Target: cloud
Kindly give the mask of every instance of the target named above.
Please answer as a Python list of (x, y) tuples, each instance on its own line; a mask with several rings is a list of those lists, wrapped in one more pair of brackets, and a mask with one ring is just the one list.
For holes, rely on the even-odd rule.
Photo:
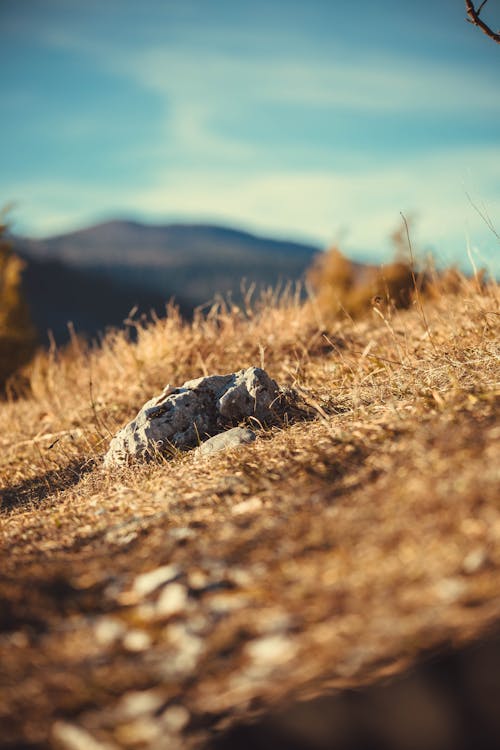
[[(163, 105), (164, 143), (158, 145), (164, 154), (204, 155), (213, 159), (252, 161), (273, 144), (271, 135), (264, 143), (252, 139), (251, 127), (241, 127), (244, 118), (259, 123), (262, 111), (272, 106), (286, 132), (286, 124), (295, 114), (319, 123), (327, 116), (331, 119), (338, 112), (369, 124), (381, 118), (398, 118), (402, 131), (425, 117), (431, 122), (448, 117), (448, 127), (454, 131), (469, 117), (496, 118), (500, 117), (500, 100), (496, 95), (496, 82), (491, 71), (478, 72), (468, 60), (454, 62), (412, 57), (403, 51), (373, 55), (370, 51), (357, 50), (355, 56), (344, 41), (334, 38), (328, 54), (291, 53), (289, 43), (281, 50), (266, 41), (258, 44), (248, 30), (237, 27), (210, 29), (211, 44), (207, 44), (205, 29), (193, 23), (184, 28), (172, 6), (168, 8), (173, 22), (165, 41), (160, 44), (152, 30), (141, 33), (131, 46), (126, 37), (99, 35), (94, 30), (65, 25), (46, 26), (38, 33), (49, 47), (80, 55), (93, 65), (155, 95)], [(220, 122), (229, 113), (233, 125), (221, 132)], [(214, 45), (214, 35), (222, 41), (220, 46)], [(223, 44), (229, 36), (233, 45)]]
[[(144, 138), (121, 149), (118, 140), (110, 146), (121, 164), (131, 163), (130, 178), (103, 185), (102, 175), (95, 174), (95, 185), (75, 179), (54, 181), (32, 179), (9, 187), (8, 197), (20, 200), (19, 216), (30, 216), (30, 230), (39, 233), (59, 232), (104, 216), (131, 214), (157, 221), (179, 218), (224, 222), (278, 235), (311, 237), (326, 245), (345, 227), (348, 247), (382, 252), (387, 246), (387, 237), (399, 220), (399, 210), (418, 214), (419, 238), (452, 258), (464, 255), (467, 234), (491, 255), (494, 239), (467, 201), (466, 191), (476, 200), (489, 202), (493, 220), (499, 213), (498, 169), (500, 146), (473, 144), (473, 132), (479, 140), (483, 123), (499, 121), (500, 106), (492, 71), (483, 70), (479, 76), (470, 59), (452, 62), (421, 55), (418, 60), (402, 49), (375, 55), (369, 49), (352, 49), (332, 31), (332, 44), (316, 52), (312, 47), (254, 35), (259, 24), (249, 30), (226, 21), (226, 14), (219, 14), (207, 30), (198, 20), (199, 4), (170, 3), (171, 24), (155, 23), (155, 14), (128, 28), (128, 34), (108, 34), (120, 3), (100, 4), (93, 0), (86, 23), (50, 18), (35, 30), (39, 43), (83, 59), (87, 64), (130, 83), (130, 108), (134, 107), (136, 89), (154, 94), (159, 104), (159, 127), (150, 141)], [(419, 154), (411, 133), (398, 150), (379, 125), (386, 118), (404, 133), (420, 122)], [(449, 133), (468, 146), (443, 149), (429, 131), (430, 125), (438, 130), (444, 122)], [(339, 113), (345, 116), (345, 125), (329, 140), (329, 125)], [(352, 125), (361, 123), (369, 141), (362, 147)], [(73, 134), (71, 122), (61, 119), (61, 138)], [(92, 122), (83, 120), (74, 126), (85, 135), (92, 127)], [(466, 122), (472, 116), (482, 127), (469, 133)], [(125, 3), (126, 14), (133, 14), (135, 4)], [(99, 24), (87, 22), (99, 10)], [(269, 111), (272, 128), (261, 114)], [(302, 120), (309, 118), (301, 134)]]
[(447, 114), (464, 114), (465, 109), (500, 112), (500, 102), (494, 94), (495, 83), (492, 75), (479, 77), (469, 66), (412, 59), (402, 54), (370, 56), (357, 55), (355, 59), (333, 52), (327, 60), (305, 59), (295, 56), (276, 56), (266, 51), (237, 57), (231, 54), (212, 51), (203, 54), (203, 59), (193, 56), (193, 49), (159, 47), (136, 51), (126, 62), (117, 51), (107, 62), (132, 77), (136, 83), (167, 96), (195, 96), (205, 100), (225, 98), (227, 106), (236, 106), (242, 97), (256, 101), (287, 102), (301, 107), (344, 108), (358, 113)]
[[(217, 26), (210, 25), (210, 36), (193, 13), (190, 24), (184, 26), (179, 8), (169, 5), (168, 16), (159, 21), (156, 28), (146, 19), (141, 19), (141, 31), (131, 47), (129, 38), (119, 33), (113, 37), (98, 33), (95, 28), (58, 23), (43, 26), (38, 32), (39, 38), (49, 47), (81, 55), (96, 64), (168, 99), (194, 96), (200, 101), (219, 103), (221, 98), (236, 107), (239, 100), (286, 102), (301, 106), (340, 107), (357, 112), (458, 114), (479, 109), (487, 113), (500, 112), (500, 102), (494, 94), (496, 86), (495, 71), (478, 70), (470, 59), (441, 61), (435, 57), (416, 57), (395, 46), (392, 53), (356, 47), (354, 55), (352, 40), (336, 37), (333, 29), (327, 55), (321, 46), (318, 51), (293, 45), (301, 41), (294, 30), (287, 28), (286, 42), (269, 31), (243, 28), (217, 19)], [(158, 31), (165, 28), (165, 38), (160, 41)]]
[(497, 241), (469, 203), (467, 192), (478, 205), (484, 200), (494, 223), (500, 225), (500, 195), (496, 166), (500, 158), (500, 147), (434, 153), (423, 159), (406, 159), (396, 166), (369, 169), (358, 173), (320, 171), (262, 171), (257, 174), (208, 173), (196, 170), (165, 173), (149, 186), (140, 188), (125, 184), (110, 193), (109, 189), (59, 182), (19, 185), (14, 197), (19, 199), (18, 214), (30, 216), (32, 229), (39, 235), (72, 229), (95, 219), (129, 215), (155, 222), (176, 220), (217, 222), (245, 227), (254, 231), (279, 236), (312, 239), (325, 247), (346, 229), (344, 248), (374, 253), (380, 258), (390, 252), (388, 236), (400, 221), (400, 211), (418, 216), (414, 238), (416, 245), (432, 246), (445, 262), (466, 258), (467, 237), (490, 262), (498, 253)]
[(496, 182), (497, 173), (495, 166), (500, 158), (500, 149), (473, 149), (466, 151), (436, 154), (417, 161), (408, 158), (395, 167), (372, 169), (363, 173), (299, 172), (273, 172), (245, 177), (221, 176), (217, 179), (194, 173), (166, 180), (154, 189), (137, 196), (136, 205), (153, 216), (168, 212), (175, 215), (198, 216), (240, 224), (275, 234), (317, 237), (326, 246), (344, 229), (348, 230), (346, 242), (351, 249), (374, 249), (379, 254), (388, 248), (387, 238), (400, 220), (400, 211), (417, 216), (418, 239), (439, 251), (445, 259), (463, 257), (468, 233), (473, 241), (484, 243), (486, 252), (490, 252), (494, 239), (469, 203), (466, 193), (471, 194), (476, 201), (488, 200), (493, 220), (500, 214), (500, 191)]

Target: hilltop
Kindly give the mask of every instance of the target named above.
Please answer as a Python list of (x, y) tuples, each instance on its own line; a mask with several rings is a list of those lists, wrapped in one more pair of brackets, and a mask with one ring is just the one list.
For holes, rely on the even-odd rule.
[(111, 220), (63, 234), (38, 240), (25, 240), (27, 249), (31, 254), (53, 258), (78, 266), (99, 267), (122, 265), (139, 267), (147, 264), (175, 268), (189, 260), (207, 261), (212, 256), (216, 262), (223, 260), (230, 263), (236, 263), (254, 258), (254, 266), (268, 253), (283, 260), (286, 255), (299, 257), (309, 256), (319, 249), (315, 246), (286, 239), (281, 240), (258, 236), (238, 229), (208, 224), (187, 224), (175, 223), (163, 225), (146, 224), (129, 220)]
[[(41, 353), (32, 365), (28, 397), (0, 404), (2, 513), (0, 565), (0, 724), (5, 748), (121, 748), (262, 747), (327, 749), (335, 736), (339, 748), (491, 747), (500, 734), (497, 713), (498, 668), (480, 671), (473, 657), (459, 657), (472, 671), (472, 687), (464, 698), (466, 673), (455, 670), (456, 695), (452, 702), (443, 677), (429, 687), (421, 671), (386, 703), (379, 697), (364, 705), (361, 697), (385, 680), (400, 678), (441, 653), (483, 654), (483, 667), (498, 658), (500, 629), (499, 316), (499, 286), (455, 277), (453, 287), (399, 312), (380, 304), (361, 320), (324, 321), (314, 303), (270, 294), (252, 309), (222, 305), (188, 323), (171, 307), (167, 318), (137, 328), (135, 344), (126, 331), (110, 332), (99, 347), (90, 348), (75, 337), (65, 351)], [(165, 461), (108, 473), (100, 465), (112, 434), (165, 386), (207, 374), (228, 372), (259, 364), (281, 385), (297, 390), (309, 416), (263, 430), (255, 443), (197, 462), (190, 451)], [(140, 575), (159, 569), (157, 588)], [(401, 704), (405, 712), (404, 727), (394, 723)], [(258, 730), (245, 725), (259, 718)]]

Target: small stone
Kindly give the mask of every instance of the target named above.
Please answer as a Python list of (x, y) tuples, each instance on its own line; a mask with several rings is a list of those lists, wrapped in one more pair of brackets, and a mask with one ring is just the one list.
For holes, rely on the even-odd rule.
[(125, 694), (120, 700), (117, 706), (117, 714), (120, 720), (128, 721), (139, 717), (146, 714), (150, 714), (158, 710), (164, 704), (165, 700), (164, 696), (157, 690), (144, 690), (140, 691), (131, 691)]
[(157, 617), (164, 618), (175, 615), (183, 611), (187, 604), (188, 596), (186, 588), (181, 583), (171, 583), (163, 589), (158, 599), (155, 612)]
[(147, 746), (158, 747), (158, 742), (161, 732), (161, 728), (155, 720), (148, 717), (143, 717), (122, 724), (117, 727), (114, 732), (114, 736), (119, 743), (121, 748), (126, 747), (142, 747)]
[(204, 649), (204, 642), (202, 638), (192, 634), (184, 624), (180, 623), (173, 623), (166, 627), (163, 632), (163, 636), (168, 644), (173, 650), (169, 655), (168, 660), (165, 660), (161, 668), (162, 677), (167, 678), (178, 677), (189, 674), (195, 669)]
[(450, 604), (458, 600), (462, 596), (466, 589), (466, 584), (458, 578), (450, 577), (439, 580), (433, 587), (438, 598), (444, 602)]
[(142, 630), (135, 629), (127, 632), (122, 641), (124, 647), (127, 651), (139, 653), (150, 648), (152, 642), (149, 634)]
[(97, 623), (95, 627), (95, 635), (99, 644), (105, 646), (110, 646), (122, 636), (125, 630), (125, 627), (123, 623), (111, 617), (102, 617)]
[(188, 724), (190, 717), (188, 710), (184, 707), (180, 705), (172, 705), (166, 709), (161, 718), (163, 723), (168, 731), (174, 733), (179, 733)]
[(156, 619), (156, 607), (155, 603), (150, 601), (146, 601), (141, 603), (136, 606), (134, 611), (137, 621), (141, 621), (145, 624), (148, 624)]
[(209, 578), (206, 572), (202, 570), (198, 569), (194, 569), (189, 572), (188, 579), (189, 587), (196, 590), (203, 589), (208, 585)]
[(13, 633), (7, 637), (7, 642), (10, 647), (18, 648), (22, 649), (27, 647), (29, 644), (29, 639), (27, 635), (22, 631), (18, 631)]
[(179, 575), (180, 571), (177, 565), (173, 564), (169, 564), (157, 568), (137, 576), (133, 584), (132, 588), (135, 593), (143, 597), (148, 595), (161, 586), (173, 580)]
[(253, 641), (248, 644), (245, 650), (253, 662), (270, 667), (274, 667), (282, 664), (288, 661), (295, 656), (297, 649), (296, 645), (288, 637), (281, 635), (269, 635)]
[(195, 531), (188, 527), (175, 527), (168, 531), (169, 535), (175, 540), (179, 542), (183, 542), (194, 537), (195, 535)]
[(232, 513), (236, 515), (256, 512), (262, 508), (262, 500), (257, 497), (252, 497), (239, 503), (238, 503), (232, 507)]
[(203, 457), (229, 449), (233, 449), (245, 444), (255, 441), (256, 437), (254, 432), (248, 428), (235, 427), (212, 437), (205, 441), (196, 449), (195, 454), (198, 457)]
[(87, 731), (77, 725), (62, 721), (56, 721), (52, 728), (52, 737), (58, 747), (68, 750), (117, 750), (117, 746), (108, 742), (101, 742), (97, 740)]
[(210, 611), (219, 614), (224, 614), (241, 609), (249, 604), (249, 600), (246, 595), (233, 592), (228, 593), (223, 593), (212, 595), (209, 600), (208, 605)]
[(472, 574), (480, 570), (484, 565), (486, 561), (487, 557), (485, 549), (481, 548), (476, 548), (466, 555), (463, 561), (462, 566), (463, 571), (468, 574)]
[(247, 570), (243, 568), (234, 567), (228, 572), (229, 580), (235, 584), (239, 587), (244, 587), (249, 585), (253, 582), (253, 577), (251, 573)]
[(118, 536), (114, 542), (120, 545), (125, 546), (129, 544), (137, 538), (137, 532), (132, 531), (127, 534), (123, 536)]
[(287, 612), (277, 607), (268, 607), (263, 611), (261, 619), (257, 623), (258, 629), (261, 633), (266, 634), (266, 638), (272, 634), (280, 634), (290, 629), (293, 622), (293, 617)]

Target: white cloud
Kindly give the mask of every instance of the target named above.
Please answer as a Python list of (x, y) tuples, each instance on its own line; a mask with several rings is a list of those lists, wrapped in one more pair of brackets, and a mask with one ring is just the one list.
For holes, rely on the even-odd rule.
[(415, 243), (436, 248), (444, 260), (465, 258), (467, 236), (487, 258), (493, 258), (498, 243), (469, 202), (466, 192), (480, 205), (484, 200), (495, 225), (500, 227), (500, 195), (496, 166), (500, 159), (500, 149), (484, 148), (437, 153), (418, 160), (408, 158), (395, 166), (354, 173), (333, 173), (324, 171), (262, 171), (258, 174), (205, 173), (194, 170), (165, 173), (146, 189), (125, 185), (112, 191), (63, 182), (18, 184), (14, 197), (19, 200), (18, 216), (30, 216), (30, 228), (39, 235), (72, 229), (96, 219), (120, 215), (129, 215), (155, 222), (178, 220), (226, 223), (277, 236), (311, 238), (326, 246), (344, 229), (349, 230), (344, 243), (347, 248), (383, 253), (389, 250), (388, 236), (400, 221), (400, 211), (417, 216)]
[[(128, 21), (133, 8), (120, 0), (113, 11), (111, 1), (83, 15), (81, 24), (69, 23), (68, 18), (49, 16), (34, 33), (47, 46), (87, 57), (90, 62), (167, 97), (192, 95), (208, 103), (213, 97), (243, 97), (255, 100), (285, 101), (310, 106), (342, 106), (361, 112), (394, 112), (463, 113), (465, 108), (499, 113), (500, 103), (495, 93), (495, 71), (478, 73), (470, 59), (451, 62), (403, 53), (375, 52), (370, 48), (352, 47), (352, 39), (336, 36), (334, 27), (328, 52), (301, 45), (304, 41), (292, 25), (286, 27), (286, 44), (258, 25), (249, 29), (220, 19), (204, 28), (194, 3), (165, 3), (152, 15), (141, 15), (138, 34), (132, 40), (119, 33), (111, 37), (88, 19), (97, 17), (106, 22), (122, 13)], [(159, 29), (165, 29), (162, 40)]]
[(248, 42), (237, 56), (202, 45), (198, 54), (195, 37), (179, 34), (179, 41), (130, 47), (111, 38), (99, 37), (89, 31), (53, 27), (44, 29), (46, 43), (87, 57), (89, 62), (155, 94), (163, 105), (161, 136), (156, 142), (137, 144), (137, 152), (155, 156), (151, 171), (140, 179), (108, 188), (78, 183), (33, 181), (9, 187), (8, 197), (20, 200), (19, 216), (30, 216), (30, 230), (41, 234), (62, 231), (104, 216), (127, 213), (158, 221), (173, 218), (224, 222), (282, 236), (311, 236), (326, 246), (343, 227), (349, 230), (346, 241), (350, 247), (380, 250), (387, 247), (387, 237), (399, 220), (399, 211), (418, 214), (419, 239), (458, 257), (465, 253), (467, 233), (490, 253), (496, 241), (468, 202), (466, 191), (476, 200), (489, 202), (493, 220), (500, 225), (499, 147), (473, 147), (435, 151), (416, 157), (409, 153), (398, 160), (375, 154), (369, 167), (340, 144), (332, 144), (332, 150), (345, 149), (343, 162), (351, 165), (342, 171), (292, 168), (287, 160), (270, 167), (274, 144), (271, 138), (260, 143), (233, 126), (228, 136), (218, 131), (218, 113), (234, 112), (237, 120), (245, 110), (258, 120), (260, 108), (270, 103), (290, 106), (290, 113), (316, 109), (318, 118), (325, 109), (347, 108), (357, 117), (425, 115), (432, 124), (437, 115), (460, 118), (469, 111), (477, 111), (482, 119), (500, 117), (500, 104), (490, 75), (475, 76), (466, 59), (456, 66), (435, 60), (413, 60), (403, 54), (356, 58), (337, 43), (327, 63), (313, 57), (275, 55), (267, 43), (250, 54)]
[[(500, 102), (495, 93), (495, 75), (478, 74), (472, 65), (411, 58), (402, 54), (378, 54), (375, 58), (358, 50), (355, 59), (350, 51), (335, 44), (336, 53), (332, 51), (327, 59), (294, 55), (276, 55), (271, 48), (262, 48), (238, 55), (204, 48), (197, 55), (195, 42), (149, 46), (129, 51), (107, 45), (100, 47), (98, 52), (103, 65), (117, 74), (127, 76), (136, 83), (165, 97), (170, 105), (187, 98), (218, 105), (222, 102), (228, 107), (237, 107), (240, 100), (259, 102), (287, 102), (301, 106), (342, 107), (360, 113), (415, 113), (463, 115), (466, 109), (500, 113)], [(95, 56), (95, 40), (89, 50)]]
[(157, 146), (160, 152), (178, 151), (188, 155), (208, 155), (212, 158), (252, 160), (260, 153), (262, 159), (269, 142), (259, 149), (249, 136), (239, 135), (237, 126), (222, 135), (216, 131), (220, 114), (246, 112), (258, 122), (260, 110), (269, 105), (290, 107), (292, 112), (313, 112), (319, 122), (323, 112), (348, 111), (355, 117), (397, 116), (402, 118), (426, 116), (433, 122), (439, 116), (462, 118), (470, 112), (479, 112), (483, 118), (500, 117), (500, 103), (493, 74), (478, 73), (464, 60), (463, 64), (384, 53), (375, 57), (358, 50), (355, 58), (337, 39), (327, 59), (276, 53), (270, 45), (250, 46), (244, 29), (231, 29), (230, 34), (234, 42), (241, 35), (246, 42), (238, 55), (203, 44), (203, 30), (183, 31), (175, 41), (169, 40), (162, 44), (136, 42), (130, 49), (125, 42), (58, 26), (40, 31), (47, 45), (84, 56), (92, 64), (155, 94), (164, 106), (164, 143)]
[(473, 242), (482, 242), (488, 255), (496, 241), (468, 201), (467, 191), (478, 201), (487, 200), (493, 220), (500, 224), (500, 192), (495, 182), (497, 175), (495, 166), (500, 157), (500, 149), (482, 149), (429, 156), (418, 161), (406, 160), (396, 167), (353, 174), (333, 174), (329, 172), (277, 172), (245, 177), (210, 178), (193, 173), (188, 177), (180, 174), (177, 180), (167, 180), (154, 189), (137, 196), (136, 206), (146, 214), (159, 217), (168, 213), (240, 224), (277, 235), (295, 235), (317, 237), (326, 246), (344, 229), (348, 230), (346, 242), (350, 248), (382, 251), (388, 248), (388, 236), (400, 221), (400, 211), (417, 217), (417, 240), (438, 250), (445, 259), (462, 257), (464, 253), (468, 233)]

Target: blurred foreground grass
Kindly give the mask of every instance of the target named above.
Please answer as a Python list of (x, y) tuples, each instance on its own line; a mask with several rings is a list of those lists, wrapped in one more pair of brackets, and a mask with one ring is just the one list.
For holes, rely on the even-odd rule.
[[(499, 383), (499, 286), (454, 275), (453, 283), (399, 311), (388, 300), (377, 301), (364, 317), (330, 317), (314, 297), (304, 304), (297, 295), (269, 295), (251, 309), (221, 306), (187, 324), (172, 308), (166, 318), (145, 326), (138, 323), (135, 344), (124, 330), (110, 333), (99, 347), (89, 347), (75, 338), (66, 350), (39, 353), (31, 365), (29, 396), (0, 404), (0, 480), (2, 491), (0, 606), (0, 718), (3, 738), (13, 746), (77, 748), (78, 739), (108, 747), (172, 748), (206, 745), (211, 733), (296, 698), (320, 697), (333, 689), (359, 688), (405, 669), (433, 650), (474, 641), (500, 626)], [(315, 418), (264, 431), (255, 444), (197, 463), (189, 452), (170, 460), (107, 474), (100, 465), (111, 435), (163, 386), (207, 374), (229, 372), (253, 365), (263, 366), (279, 384), (295, 388), (310, 407)], [(145, 589), (140, 574), (166, 566), (163, 582)]]

